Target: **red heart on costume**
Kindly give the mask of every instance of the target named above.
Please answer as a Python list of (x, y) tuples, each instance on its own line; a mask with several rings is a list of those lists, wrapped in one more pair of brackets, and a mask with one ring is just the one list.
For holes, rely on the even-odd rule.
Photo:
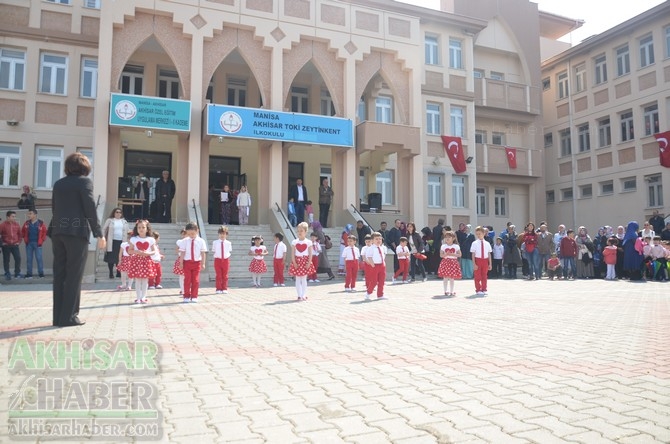
[(262, 249), (255, 249), (255, 253), (258, 255), (260, 255), (262, 253)]
[(136, 244), (136, 248), (139, 250), (144, 251), (148, 250), (149, 246), (149, 242), (137, 242)]
[(449, 253), (454, 253), (456, 250), (453, 248), (448, 248), (444, 250), (446, 251), (444, 252)]
[(307, 245), (303, 244), (296, 244), (296, 250), (297, 250), (302, 253), (303, 252), (307, 249)]

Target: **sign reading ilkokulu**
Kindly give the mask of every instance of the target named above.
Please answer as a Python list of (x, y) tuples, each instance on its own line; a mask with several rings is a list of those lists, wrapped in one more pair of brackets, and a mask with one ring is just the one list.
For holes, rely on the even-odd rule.
[(336, 146), (353, 147), (353, 123), (350, 119), (299, 113), (289, 113), (262, 109), (208, 104), (207, 109), (207, 134), (213, 136), (260, 139)]
[(179, 131), (190, 131), (191, 101), (142, 96), (111, 93), (109, 125), (144, 128), (149, 129), (159, 129)]

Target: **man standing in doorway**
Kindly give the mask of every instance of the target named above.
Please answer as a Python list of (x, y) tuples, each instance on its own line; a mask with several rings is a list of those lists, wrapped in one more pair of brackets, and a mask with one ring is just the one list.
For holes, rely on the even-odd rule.
[(171, 205), (176, 192), (176, 186), (174, 181), (170, 177), (170, 172), (166, 170), (162, 172), (162, 178), (155, 183), (155, 192), (157, 204), (156, 207), (156, 222), (163, 223), (171, 223)]
[(305, 187), (303, 186), (303, 182), (301, 178), (298, 178), (295, 185), (292, 186), (289, 191), (289, 197), (294, 199), (295, 208), (297, 219), (298, 224), (304, 221), (305, 209), (305, 204), (308, 199), (307, 191)]
[(323, 178), (321, 186), (319, 188), (319, 220), (323, 228), (327, 228), (327, 223), (329, 211), (330, 207), (332, 203), (333, 191), (329, 183), (329, 178)]

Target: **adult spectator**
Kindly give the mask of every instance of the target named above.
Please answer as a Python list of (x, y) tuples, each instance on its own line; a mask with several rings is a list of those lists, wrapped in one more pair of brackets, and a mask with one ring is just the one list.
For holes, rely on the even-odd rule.
[(624, 272), (627, 272), (630, 279), (634, 281), (643, 279), (641, 268), (644, 258), (642, 241), (638, 236), (639, 224), (635, 221), (628, 222), (628, 224), (622, 243), (624, 259), (623, 260), (623, 266)]
[(400, 230), (401, 224), (401, 220), (397, 218), (394, 222), (394, 226), (389, 231), (387, 235), (387, 247), (390, 248), (394, 255), (394, 272), (398, 270), (399, 266), (396, 251), (397, 246), (399, 246), (402, 235)]
[(553, 239), (555, 250), (556, 253), (559, 258), (561, 258), (560, 249), (561, 240), (567, 235), (566, 228), (564, 224), (560, 224), (557, 228), (557, 232), (554, 235)]
[[(114, 279), (114, 266), (118, 265), (120, 248), (121, 244), (126, 238), (129, 229), (129, 225), (123, 217), (122, 208), (114, 208), (105, 222), (102, 229), (106, 242), (106, 253), (104, 259), (108, 266), (110, 279)], [(117, 269), (115, 277), (121, 277), (120, 273)]]
[(652, 216), (648, 221), (655, 233), (658, 235), (662, 232), (666, 224), (664, 218), (659, 214), (658, 210), (653, 210)]
[(53, 325), (61, 327), (82, 325), (86, 323), (78, 318), (81, 294), (81, 284), (86, 262), (90, 235), (98, 238), (98, 248), (102, 249), (106, 247), (106, 242), (97, 216), (92, 181), (87, 177), (91, 170), (91, 164), (85, 155), (77, 152), (68, 156), (65, 161), (64, 177), (54, 183), (52, 197), (53, 218), (47, 231), (52, 240), (54, 263), (53, 298)]
[(383, 245), (388, 246), (387, 242), (388, 228), (387, 222), (383, 221), (380, 223), (380, 227), (378, 231), (382, 236), (382, 239)]
[(327, 228), (327, 225), (329, 210), (332, 203), (332, 199), (334, 194), (329, 182), (329, 178), (324, 178), (319, 189), (319, 222), (323, 228)]
[(537, 237), (537, 244), (539, 264), (539, 277), (541, 277), (544, 269), (545, 271), (547, 262), (551, 255), (555, 251), (555, 247), (552, 233), (548, 232), (546, 223), (541, 223)]
[(511, 224), (507, 226), (507, 231), (501, 235), (503, 242), (504, 249), (503, 258), (503, 263), (505, 267), (505, 277), (511, 279), (516, 279), (518, 266), (522, 261), (520, 251), (518, 247), (518, 236), (515, 230), (515, 225)]
[(445, 219), (443, 218), (439, 218), (436, 226), (432, 228), (432, 239), (437, 241), (435, 250), (439, 252), (439, 247), (441, 244), (443, 228), (444, 228)]
[(665, 227), (661, 232), (660, 236), (662, 241), (670, 241), (670, 222), (668, 222), (665, 226)]
[(369, 235), (373, 234), (369, 226), (365, 225), (363, 221), (362, 220), (358, 220), (356, 226), (357, 235), (359, 248), (365, 246), (365, 236), (369, 234)]
[(47, 228), (45, 223), (40, 219), (38, 219), (38, 212), (35, 208), (27, 211), (28, 219), (24, 224), (21, 231), (22, 237), (26, 247), (26, 263), (27, 269), (25, 279), (32, 279), (33, 275), (33, 257), (35, 257), (37, 264), (39, 278), (44, 278), (44, 273), (42, 247), (47, 234)]
[(239, 192), (237, 196), (236, 204), (238, 208), (238, 217), (239, 225), (247, 225), (250, 211), (250, 208), (252, 204), (252, 199), (246, 185), (242, 185)]
[(528, 264), (528, 280), (539, 280), (541, 277), (541, 271), (539, 259), (539, 253), (537, 249), (537, 234), (535, 230), (535, 226), (533, 222), (529, 222), (525, 228), (523, 236), (524, 254)]
[(134, 206), (134, 217), (137, 219), (145, 219), (148, 217), (149, 203), (149, 198), (150, 196), (149, 191), (148, 180), (143, 173), (139, 173), (137, 177), (137, 181), (134, 190), (133, 198), (141, 200), (141, 205)]
[(576, 265), (577, 271), (577, 278), (586, 279), (590, 279), (594, 277), (593, 258), (594, 245), (591, 238), (588, 234), (587, 230), (584, 226), (580, 226), (578, 229), (577, 235), (575, 239), (578, 249), (578, 253)]
[(416, 231), (416, 226), (414, 222), (408, 222), (407, 227), (407, 232), (408, 246), (410, 250), (410, 277), (412, 282), (415, 281), (416, 276), (420, 273), (424, 282), (427, 280), (425, 269), (423, 264), (423, 260), (416, 256), (425, 253), (423, 241), (420, 233)]
[(170, 177), (170, 172), (166, 170), (162, 172), (162, 178), (156, 182), (155, 186), (156, 212), (156, 222), (163, 223), (170, 223), (172, 219), (171, 216), (171, 211), (172, 201), (176, 193), (176, 186), (174, 181)]
[[(333, 280), (335, 277), (332, 270), (328, 257), (328, 252), (326, 249), (326, 236), (323, 231), (323, 227), (319, 221), (314, 221), (312, 224), (313, 233), (316, 234), (319, 243), (321, 248), (321, 252), (318, 257), (318, 266), (317, 273), (327, 273), (329, 277), (328, 280)], [(332, 239), (331, 244), (332, 246)]]
[(305, 211), (305, 204), (308, 199), (308, 194), (306, 189), (303, 185), (303, 182), (301, 178), (297, 178), (295, 185), (291, 186), (289, 190), (289, 198), (293, 198), (296, 212), (297, 222), (298, 224), (304, 221)]
[(603, 226), (598, 229), (597, 235), (593, 238), (593, 258), (594, 278), (602, 278), (606, 271), (606, 265), (604, 262), (604, 249), (607, 245), (607, 239), (608, 239), (606, 226)]
[(471, 231), (472, 229), (471, 224), (466, 224), (463, 233), (465, 236), (463, 243), (460, 246), (462, 254), (461, 261), (462, 279), (472, 279), (474, 274), (472, 255), (470, 248), (475, 240), (475, 236)]
[(18, 199), (17, 205), (18, 209), (24, 210), (28, 210), (35, 207), (34, 201), (30, 195), (26, 193), (22, 193), (19, 200)]
[(639, 231), (639, 237), (644, 240), (647, 236), (653, 240), (654, 236), (656, 235), (655, 230), (654, 230), (649, 222), (645, 222), (642, 230)]
[(6, 211), (6, 220), (0, 224), (0, 238), (2, 242), (3, 263), (6, 280), (11, 280), (10, 265), (10, 255), (14, 260), (14, 277), (18, 278), (22, 277), (20, 272), (21, 260), (19, 246), (21, 242), (21, 227), (16, 219), (16, 212), (12, 210)]

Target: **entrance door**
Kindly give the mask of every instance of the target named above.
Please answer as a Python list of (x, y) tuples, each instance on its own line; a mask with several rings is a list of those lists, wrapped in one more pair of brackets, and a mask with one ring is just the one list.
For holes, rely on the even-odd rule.
[(148, 202), (143, 205), (141, 209), (139, 207), (124, 206), (124, 215), (128, 220), (140, 218), (147, 218), (151, 221), (156, 213), (155, 204), (155, 183), (161, 179), (163, 170), (171, 171), (171, 166), (172, 154), (170, 153), (149, 151), (125, 150), (124, 155), (123, 177), (127, 182), (132, 184), (133, 189), (136, 187), (138, 174), (142, 173), (148, 182), (149, 196)]
[[(209, 178), (208, 187), (209, 191), (208, 200), (208, 223), (213, 224), (220, 224), (220, 193), (225, 185), (228, 185), (232, 192), (238, 191), (242, 185), (246, 185), (246, 174), (241, 174), (241, 158), (216, 156), (210, 156), (209, 161)], [(236, 208), (231, 208), (231, 223), (237, 223), (238, 213)]]
[(304, 163), (300, 162), (288, 162), (288, 187), (295, 185), (297, 179), (302, 179), (304, 185)]

